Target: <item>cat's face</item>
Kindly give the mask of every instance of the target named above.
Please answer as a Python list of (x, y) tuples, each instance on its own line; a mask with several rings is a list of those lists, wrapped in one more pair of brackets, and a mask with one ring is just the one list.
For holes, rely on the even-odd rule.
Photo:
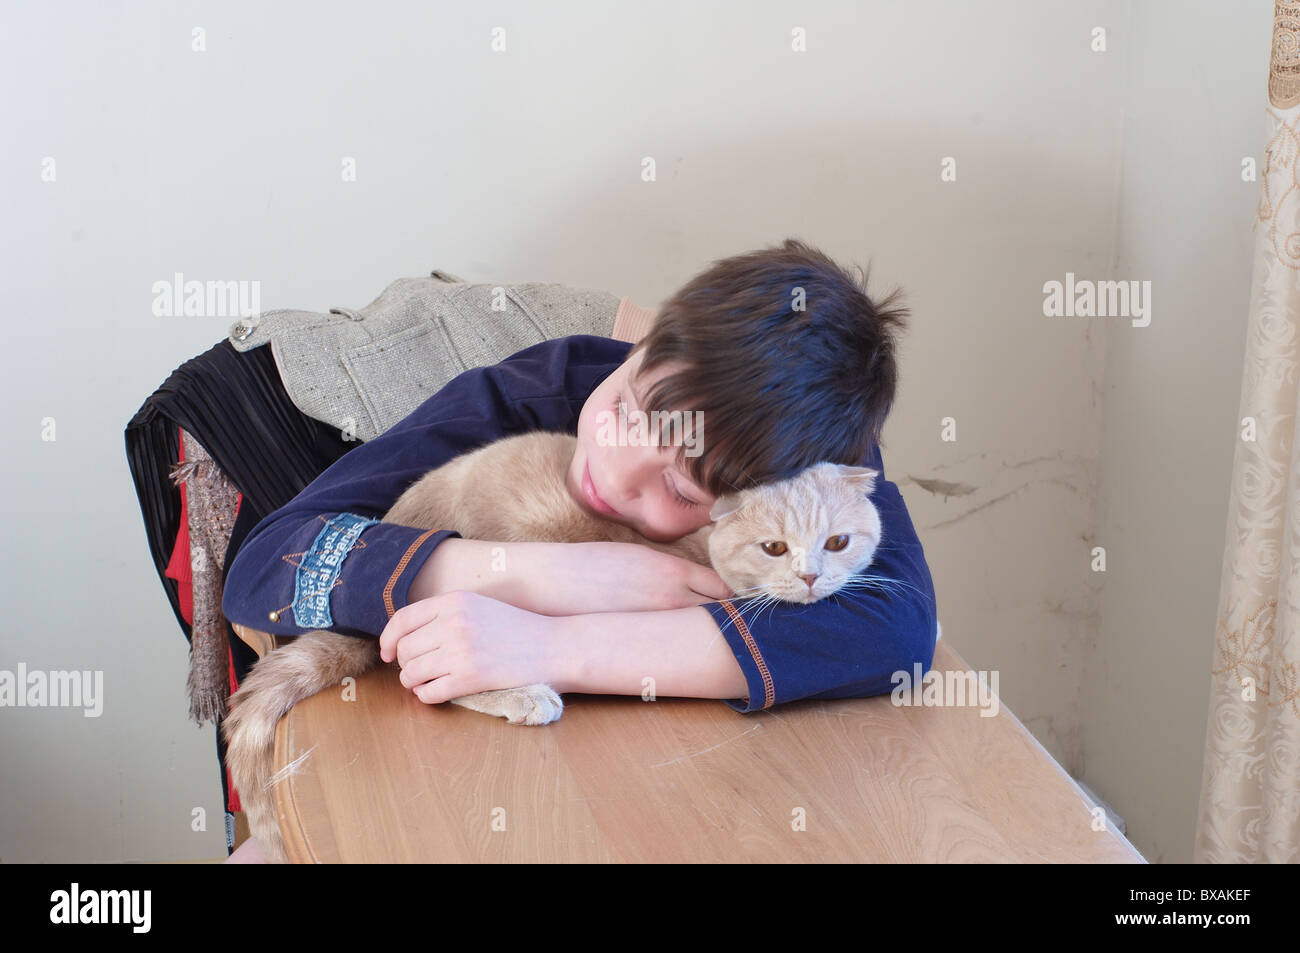
[(829, 596), (869, 565), (882, 536), (878, 511), (868, 497), (880, 472), (874, 469), (820, 462), (788, 480), (755, 487), (717, 499), (709, 514), (715, 523), (708, 540), (712, 567), (740, 598), (763, 596), (787, 602), (810, 603)]

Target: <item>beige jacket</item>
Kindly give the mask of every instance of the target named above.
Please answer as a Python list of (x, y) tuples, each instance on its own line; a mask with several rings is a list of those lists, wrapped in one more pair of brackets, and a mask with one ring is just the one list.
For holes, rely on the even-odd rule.
[(491, 365), (540, 341), (582, 333), (634, 341), (647, 331), (655, 313), (607, 292), (543, 283), (509, 285), (471, 284), (437, 269), (427, 277), (397, 279), (363, 309), (333, 308), (327, 313), (281, 309), (238, 320), (230, 329), (229, 342), (240, 352), (269, 343), (288, 396), (304, 414), (330, 424), (364, 441), (372, 439), (406, 416), (459, 373), (471, 367)]

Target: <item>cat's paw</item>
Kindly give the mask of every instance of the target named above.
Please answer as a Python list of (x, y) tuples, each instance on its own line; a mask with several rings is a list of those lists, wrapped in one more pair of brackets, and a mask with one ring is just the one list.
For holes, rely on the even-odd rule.
[(560, 695), (544, 683), (517, 688), (489, 691), (450, 700), (457, 704), (486, 714), (502, 717), (513, 724), (537, 726), (548, 724), (558, 719), (564, 710)]
[(563, 710), (562, 697), (547, 685), (540, 684), (512, 692), (506, 703), (507, 712), (504, 716), (513, 724), (530, 725), (534, 726), (547, 724), (559, 719)]

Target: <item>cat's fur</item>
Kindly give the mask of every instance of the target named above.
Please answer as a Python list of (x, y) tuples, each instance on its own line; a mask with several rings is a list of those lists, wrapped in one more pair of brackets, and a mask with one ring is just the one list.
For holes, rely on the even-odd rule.
[[(751, 597), (808, 603), (829, 596), (868, 566), (881, 537), (880, 517), (868, 498), (879, 471), (822, 462), (789, 480), (718, 498), (709, 515), (714, 522), (673, 543), (651, 542), (626, 526), (591, 515), (571, 499), (564, 477), (576, 449), (576, 438), (564, 433), (534, 432), (501, 439), (452, 460), (411, 485), (384, 516), (384, 521), (425, 529), (455, 528), (466, 539), (567, 542), (610, 541), (639, 543), (713, 567), (740, 599)], [(260, 658), (232, 698), (222, 729), (228, 744), (227, 761), (253, 834), (270, 862), (286, 860), (271, 794), (274, 730), (279, 719), (301, 700), (379, 665), (378, 640), (313, 630)], [(461, 706), (506, 718), (514, 724), (539, 725), (557, 720), (564, 709), (560, 696), (545, 684), (489, 691), (450, 700)], [(821, 548), (829, 535), (849, 534), (849, 546), (837, 553)], [(767, 555), (758, 544), (768, 540), (785, 540), (790, 548), (781, 556)], [(798, 574), (817, 575), (810, 587)], [(794, 565), (802, 547), (802, 567)]]

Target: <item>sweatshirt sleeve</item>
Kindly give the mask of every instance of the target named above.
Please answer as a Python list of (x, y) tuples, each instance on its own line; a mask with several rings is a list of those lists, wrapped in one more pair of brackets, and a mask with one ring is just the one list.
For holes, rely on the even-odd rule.
[(226, 579), (222, 608), (228, 619), (275, 635), (298, 635), (317, 628), (358, 636), (378, 636), (396, 610), (407, 604), (410, 584), (435, 548), (445, 539), (460, 535), (452, 527), (428, 530), (380, 521), (403, 491), (423, 475), (460, 454), (504, 436), (535, 430), (574, 431), (582, 403), (597, 383), (621, 362), (627, 345), (594, 336), (578, 335), (538, 343), (493, 366), (466, 370), (381, 435), (346, 452), (288, 503), (259, 522), (240, 546)]
[(881, 518), (881, 541), (865, 575), (878, 582), (864, 589), (847, 589), (812, 604), (768, 603), (757, 613), (745, 611), (745, 602), (726, 600), (703, 605), (714, 618), (745, 673), (749, 694), (747, 699), (725, 700), (736, 711), (752, 712), (797, 699), (864, 697), (891, 692), (896, 682), (894, 672), (905, 671), (915, 679), (918, 664), (922, 674), (931, 668), (936, 643), (937, 612), (933, 582), (922, 548), (896, 484), (885, 480), (878, 447), (867, 465), (882, 470), (872, 497)]

